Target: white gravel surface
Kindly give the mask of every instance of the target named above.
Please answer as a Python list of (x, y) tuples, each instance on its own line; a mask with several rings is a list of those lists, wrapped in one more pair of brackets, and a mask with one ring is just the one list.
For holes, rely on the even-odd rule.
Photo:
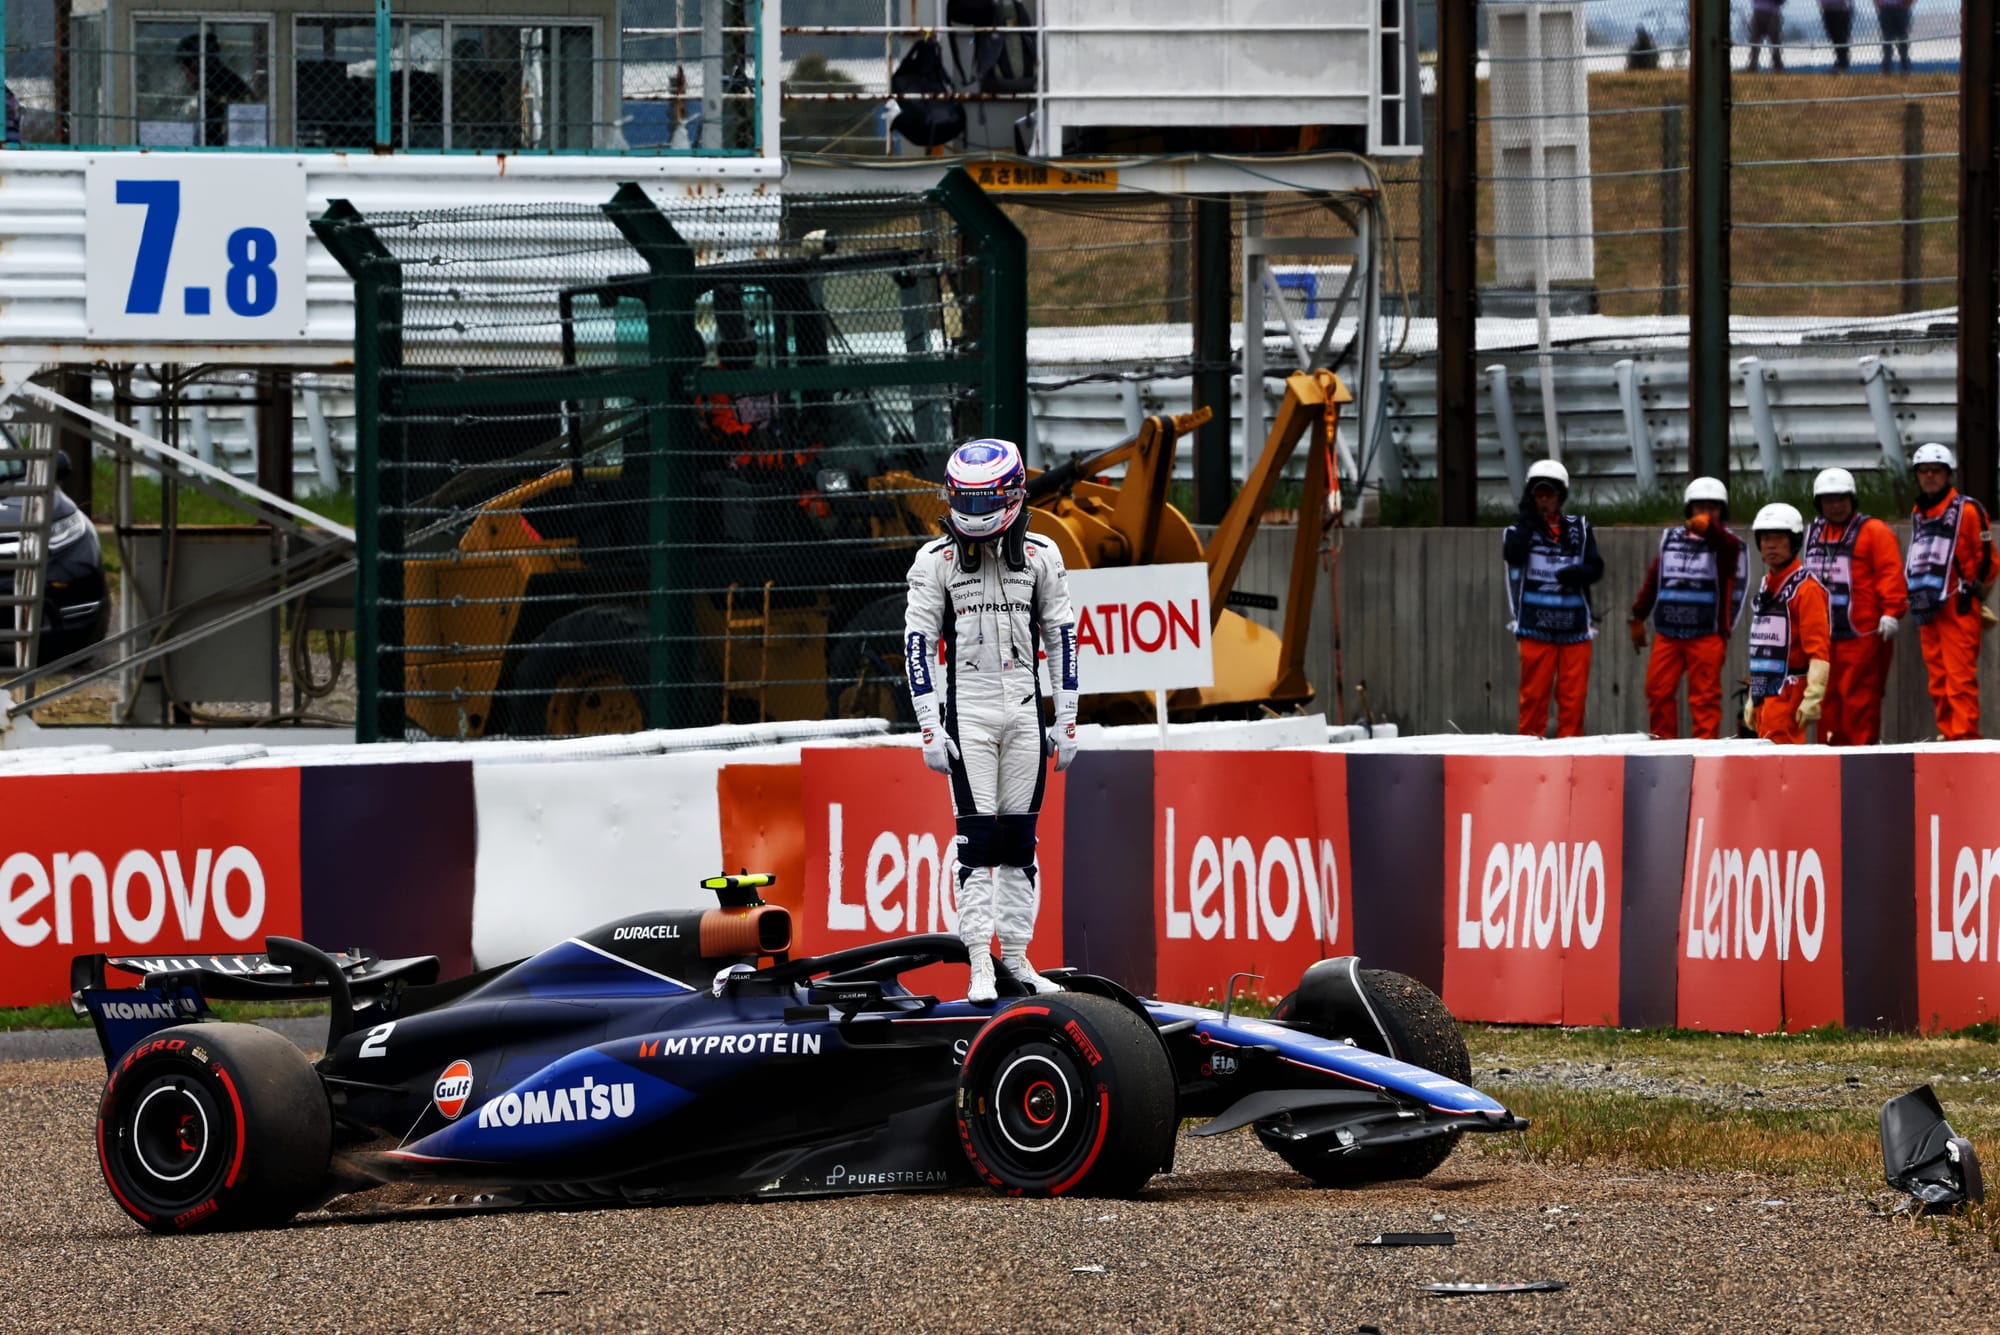
[[(356, 1198), (344, 1214), (316, 1214), (273, 1234), (151, 1238), (113, 1206), (97, 1169), (90, 1135), (102, 1064), (73, 1058), (0, 1063), (0, 1330), (564, 1330), (919, 1331), (1272, 1330), (1981, 1330), (2000, 1324), (2000, 1261), (1985, 1240), (1952, 1242), (1943, 1226), (1882, 1215), (1887, 1190), (1863, 1198), (1752, 1175), (1684, 1178), (1603, 1170), (1556, 1171), (1484, 1157), (1474, 1139), (1427, 1181), (1348, 1192), (1315, 1191), (1242, 1133), (1181, 1143), (1178, 1168), (1135, 1201), (1002, 1199), (982, 1191), (633, 1209), (478, 1213)], [(1443, 1299), (1421, 1293), (1424, 1282), (1566, 1280), (1566, 1292)], [(1454, 1248), (1359, 1249), (1353, 1244), (1384, 1230), (1455, 1232)]]

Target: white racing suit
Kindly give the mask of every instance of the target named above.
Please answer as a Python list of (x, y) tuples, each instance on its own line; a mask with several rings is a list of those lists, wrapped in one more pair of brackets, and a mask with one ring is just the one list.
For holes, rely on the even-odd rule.
[(1032, 971), (1025, 958), (1037, 911), (1035, 828), (1048, 765), (1037, 666), (1037, 633), (1049, 660), (1058, 729), (1073, 723), (1077, 708), (1077, 640), (1065, 569), (1052, 541), (1023, 532), (1013, 537), (1022, 568), (1009, 566), (1006, 537), (965, 545), (975, 567), (969, 570), (959, 560), (960, 541), (948, 535), (921, 548), (908, 575), (905, 640), (909, 684), (919, 723), (932, 730), (940, 727), (958, 750), (948, 773), (957, 829), (959, 934), (973, 956), (976, 980), (982, 975), (997, 927), (1003, 967), (1018, 979)]

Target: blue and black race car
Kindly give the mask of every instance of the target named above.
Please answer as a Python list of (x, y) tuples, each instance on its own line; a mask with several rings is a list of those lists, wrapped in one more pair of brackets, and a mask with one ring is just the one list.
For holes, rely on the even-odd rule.
[[(967, 962), (956, 936), (921, 934), (793, 960), (789, 912), (758, 897), (769, 877), (713, 877), (718, 908), (638, 914), (564, 941), (530, 958), (443, 982), (436, 958), (386, 960), (267, 937), (265, 955), (167, 959), (78, 956), (73, 968), (76, 1005), (93, 1020), (110, 1067), (95, 1129), (102, 1171), (120, 1207), (155, 1232), (271, 1226), (343, 1194), (408, 1180), (493, 1188), (507, 1202), (772, 1198), (984, 1184), (1012, 1195), (1131, 1194), (1171, 1167), (1180, 1118), (1213, 1118), (1197, 1136), (1251, 1126), (1267, 1147), (1323, 1186), (1422, 1176), (1442, 1163), (1462, 1133), (1519, 1130), (1527, 1124), (1469, 1085), (1468, 1054), (1452, 1016), (1421, 983), (1344, 958), (1315, 963), (1267, 1021), (1136, 998), (1106, 978), (1051, 970), (1064, 991), (979, 1005), (911, 992), (902, 978), (926, 966)], [(316, 1063), (275, 1031), (208, 1018), (208, 999), (329, 999), (327, 1053)], [(109, 968), (142, 976), (139, 987), (106, 987)]]

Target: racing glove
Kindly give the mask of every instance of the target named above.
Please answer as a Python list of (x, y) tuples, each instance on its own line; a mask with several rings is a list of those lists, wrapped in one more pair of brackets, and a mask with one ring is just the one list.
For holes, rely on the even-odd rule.
[(1055, 722), (1045, 733), (1045, 754), (1055, 757), (1056, 772), (1066, 771), (1076, 755), (1075, 718), (1078, 706), (1078, 692), (1058, 690), (1055, 694)]
[(1898, 618), (1885, 614), (1880, 617), (1877, 632), (1881, 639), (1885, 641), (1892, 639), (1897, 634), (1900, 624)]
[(949, 774), (952, 760), (959, 758), (958, 744), (943, 730), (934, 696), (923, 696), (916, 701), (924, 764), (931, 770), (941, 774)]
[(1647, 642), (1647, 632), (1645, 622), (1636, 618), (1628, 622), (1628, 629), (1631, 641), (1635, 654), (1644, 652)]
[(1806, 688), (1796, 709), (1795, 716), (1800, 723), (1810, 723), (1820, 719), (1830, 675), (1830, 662), (1823, 659), (1814, 659), (1809, 662)]

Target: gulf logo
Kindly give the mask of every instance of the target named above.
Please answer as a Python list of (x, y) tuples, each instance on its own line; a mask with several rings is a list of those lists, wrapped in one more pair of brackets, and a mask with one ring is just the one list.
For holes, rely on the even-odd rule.
[(441, 1073), (434, 1087), (434, 1102), (439, 1112), (448, 1119), (455, 1119), (463, 1112), (472, 1090), (473, 1072), (469, 1062), (457, 1059)]

